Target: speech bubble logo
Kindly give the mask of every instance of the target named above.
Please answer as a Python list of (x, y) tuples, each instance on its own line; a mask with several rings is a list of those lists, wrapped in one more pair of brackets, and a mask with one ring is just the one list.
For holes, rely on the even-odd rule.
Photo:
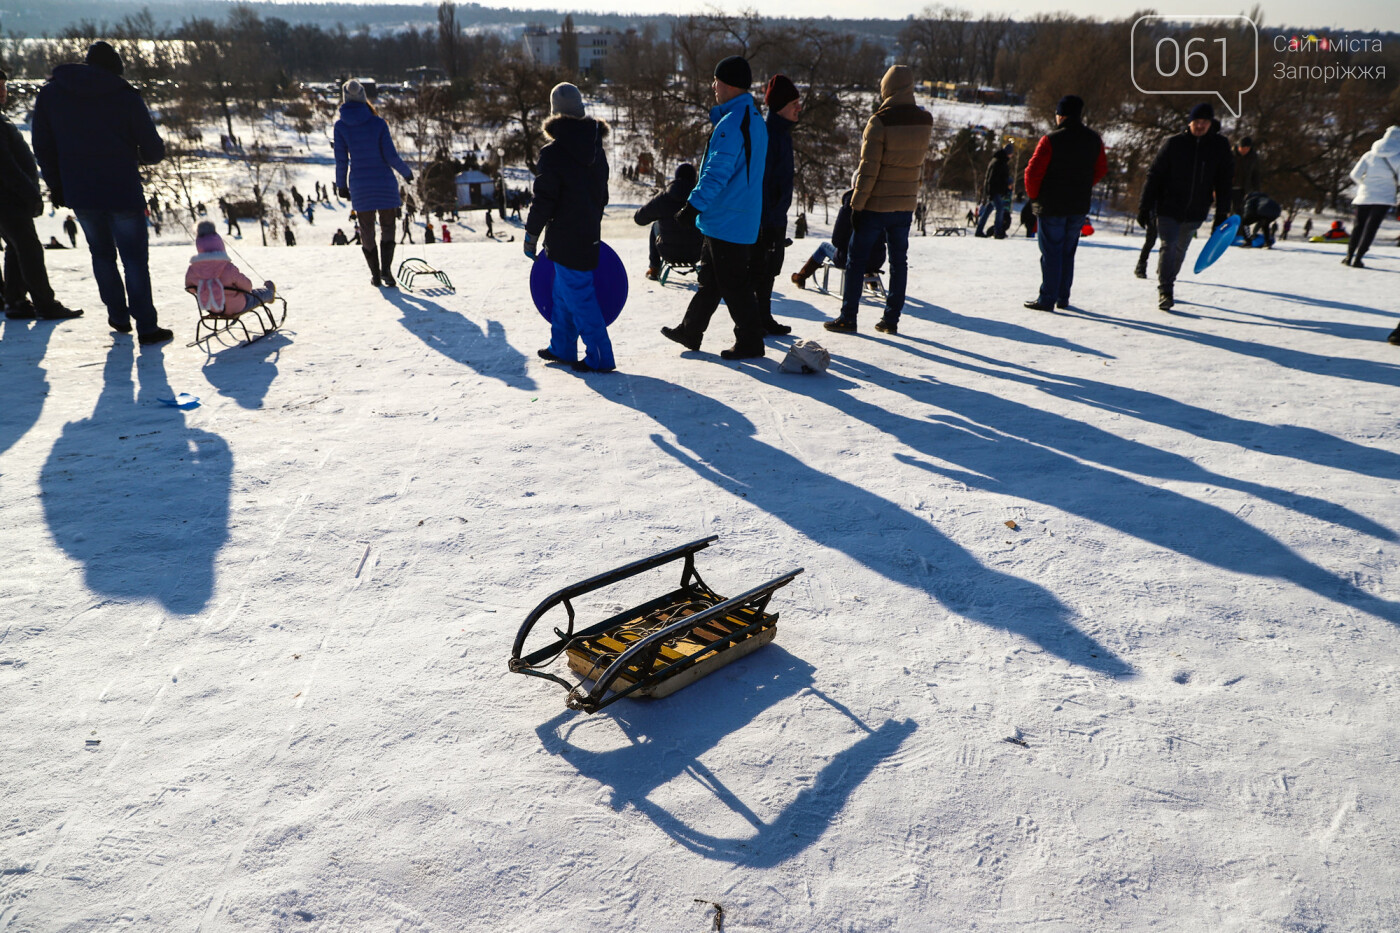
[(1256, 86), (1259, 72), (1258, 27), (1251, 18), (1241, 15), (1149, 15), (1140, 16), (1133, 24), (1130, 41), (1130, 71), (1134, 86), (1143, 94), (1215, 96), (1233, 117), (1238, 118), (1242, 112), (1244, 95)]

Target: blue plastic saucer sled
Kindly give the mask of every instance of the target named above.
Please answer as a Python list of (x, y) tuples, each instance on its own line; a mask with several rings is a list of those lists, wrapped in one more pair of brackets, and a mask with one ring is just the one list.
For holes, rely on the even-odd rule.
[[(594, 288), (605, 323), (610, 326), (618, 317), (626, 302), (628, 295), (628, 283), (626, 270), (620, 258), (606, 243), (600, 243), (599, 262), (593, 273)], [(554, 265), (543, 250), (534, 262), (530, 276), (530, 292), (535, 305), (546, 321), (552, 321)]]
[(1218, 260), (1226, 251), (1233, 242), (1240, 227), (1241, 219), (1239, 215), (1232, 215), (1211, 234), (1194, 263), (1194, 272), (1198, 275)]

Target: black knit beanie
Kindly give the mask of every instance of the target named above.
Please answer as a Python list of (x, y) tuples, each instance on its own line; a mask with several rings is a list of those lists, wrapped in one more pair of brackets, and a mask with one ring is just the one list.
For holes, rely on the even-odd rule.
[(746, 91), (752, 85), (752, 72), (749, 61), (738, 55), (725, 58), (715, 67), (714, 77), (726, 84)]
[(109, 43), (99, 40), (90, 46), (86, 55), (86, 63), (100, 68), (118, 76), (122, 75), (124, 71), (124, 64), (119, 53)]

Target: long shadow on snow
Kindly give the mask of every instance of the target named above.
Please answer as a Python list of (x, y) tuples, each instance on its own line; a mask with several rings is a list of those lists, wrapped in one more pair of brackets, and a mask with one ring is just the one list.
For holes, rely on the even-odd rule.
[(203, 375), (220, 394), (233, 399), (244, 409), (260, 409), (271, 384), (278, 374), (277, 366), (281, 350), (292, 342), (280, 331), (263, 338), (247, 346), (233, 347), (211, 355), (202, 368)]
[(1377, 308), (1322, 298), (1250, 288), (1236, 285), (1217, 284), (1215, 287), (1265, 296), (1282, 300), (1292, 304), (1305, 304), (1325, 308), (1374, 315), (1379, 315), (1388, 319), (1394, 316), (1394, 312)]
[[(1385, 479), (1400, 479), (1400, 455), (1356, 444), (1316, 430), (1293, 425), (1268, 425), (1225, 415), (1131, 387), (1053, 373), (1014, 363), (1001, 361), (925, 339), (905, 336), (889, 343), (926, 361), (1027, 385), (1054, 396), (1185, 432), (1207, 440)], [(1071, 421), (1078, 436), (1102, 445), (1102, 438), (1111, 437), (1133, 456), (1117, 458), (1109, 465), (1163, 478), (1202, 483), (1238, 490), (1288, 508), (1386, 540), (1397, 540), (1394, 531), (1336, 503), (1210, 472), (1188, 458)], [(985, 363), (986, 367), (916, 349), (915, 343)], [(1073, 448), (1073, 455), (1106, 463), (1100, 455)]]
[(463, 315), (449, 310), (435, 302), (396, 289), (384, 292), (384, 297), (401, 312), (403, 325), (433, 350), (485, 376), (497, 379), (514, 388), (530, 391), (536, 390), (536, 382), (527, 374), (527, 359), (507, 341), (503, 325), (496, 321), (488, 321), (485, 331)]
[(917, 299), (906, 298), (904, 314), (941, 325), (972, 333), (1034, 345), (1056, 348), (1105, 359), (1114, 359), (1113, 355), (1088, 347), (1027, 327), (997, 318), (986, 318), (963, 315), (946, 308)]
[[(1076, 459), (1081, 457), (1118, 469), (1176, 479), (1221, 481), (1190, 462), (1064, 417), (971, 389), (925, 379), (923, 384), (900, 385), (897, 391), (950, 412), (921, 420), (894, 413), (839, 392), (834, 407), (903, 442), (910, 449), (962, 469), (952, 468), (896, 453), (900, 461), (977, 488), (1046, 504), (1204, 563), (1241, 574), (1286, 580), (1335, 602), (1365, 611), (1395, 623), (1400, 622), (1400, 603), (1381, 599), (1357, 588), (1353, 583), (1314, 565), (1271, 536), (1229, 513), (1184, 495), (1150, 485)], [(886, 385), (899, 384), (892, 374), (864, 363), (839, 365)], [(757, 377), (781, 388), (791, 388), (791, 381), (762, 374)]]
[[(583, 775), (611, 788), (611, 805), (616, 808), (631, 804), (677, 843), (704, 857), (756, 868), (773, 867), (800, 853), (819, 839), (855, 791), (918, 728), (912, 720), (887, 720), (875, 730), (813, 687), (813, 667), (774, 644), (684, 689), (677, 697), (656, 701), (622, 701), (592, 719), (567, 711), (536, 728), (541, 744), (550, 754), (563, 755)], [(804, 692), (819, 697), (851, 721), (863, 735), (824, 764), (809, 783), (772, 819), (765, 821), (741, 800), (740, 792), (699, 760), (729, 735), (750, 727), (758, 716)], [(753, 827), (752, 835), (725, 837), (702, 831), (720, 820), (697, 805), (684, 819), (649, 798), (672, 779), (687, 777), (709, 789), (719, 803)], [(619, 727), (629, 745), (605, 751), (588, 750), (588, 729), (606, 723)], [(571, 742), (580, 728), (582, 739)]]
[[(822, 473), (787, 452), (756, 439), (754, 425), (737, 410), (678, 385), (642, 375), (629, 374), (604, 381), (584, 380), (607, 400), (619, 402), (653, 418), (675, 436), (679, 448), (658, 434), (651, 437), (659, 448), (713, 484), (756, 505), (819, 545), (843, 552), (888, 579), (924, 591), (954, 612), (982, 624), (1011, 632), (1070, 662), (1112, 676), (1132, 675), (1132, 667), (1072, 624), (1070, 611), (1049, 591), (1031, 582), (986, 567), (928, 521), (863, 488)], [(842, 395), (824, 381), (803, 383), (829, 396)], [(622, 391), (603, 394), (603, 387), (614, 388), (621, 382)], [(789, 377), (768, 374), (776, 385)]]
[(35, 425), (42, 411), (48, 391), (46, 372), (42, 365), (54, 327), (51, 322), (23, 322), (0, 318), (3, 336), (0, 340), (0, 396), (4, 400), (0, 407), (0, 455), (15, 444)]
[(212, 595), (215, 557), (227, 539), (232, 457), (226, 442), (216, 434), (186, 427), (183, 412), (156, 402), (171, 395), (159, 347), (145, 350), (136, 365), (140, 380), (139, 393), (132, 382), (133, 342), (130, 336), (117, 336), (104, 366), (104, 385), (91, 418), (66, 424), (39, 476), (44, 508), (51, 535), (64, 552), (84, 565), (86, 584), (95, 592), (118, 597), (158, 599), (171, 613), (191, 614), (200, 611)]
[(1274, 363), (1279, 366), (1311, 374), (1391, 386), (1400, 386), (1400, 364), (1332, 357), (1200, 332), (1158, 321), (1147, 321), (1088, 311), (1081, 308), (1073, 308), (1065, 314), (1072, 314), (1084, 319), (1179, 339)]

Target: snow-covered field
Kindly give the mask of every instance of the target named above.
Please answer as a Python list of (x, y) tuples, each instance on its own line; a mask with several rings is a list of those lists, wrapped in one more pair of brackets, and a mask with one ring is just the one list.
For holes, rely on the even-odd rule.
[[(188, 348), (195, 310), (180, 288), (187, 245), (152, 250), (159, 307), (179, 342), (145, 351), (106, 330), (84, 249), (47, 254), (60, 296), (89, 315), (69, 324), (4, 322), (0, 345), (0, 574), (0, 930), (711, 930), (770, 930), (1386, 930), (1400, 925), (1400, 853), (1396, 835), (1400, 351), (1383, 340), (1396, 321), (1397, 250), (1378, 246), (1364, 272), (1339, 266), (1337, 248), (1290, 242), (1271, 252), (1235, 250), (1203, 277), (1183, 276), (1176, 314), (1156, 311), (1153, 284), (1131, 277), (1137, 242), (1107, 229), (1083, 243), (1072, 312), (1024, 311), (1038, 278), (1034, 242), (917, 237), (903, 333), (844, 335), (820, 331), (837, 300), (781, 284), (777, 313), (835, 355), (822, 377), (777, 373), (783, 338), (764, 362), (722, 363), (714, 353), (731, 342), (722, 311), (701, 354), (680, 353), (657, 329), (679, 319), (689, 288), (644, 282), (645, 240), (621, 238), (628, 209), (609, 226), (633, 276), (631, 302), (613, 330), (620, 372), (585, 376), (541, 364), (546, 325), (530, 306), (520, 247), (473, 239), (410, 250), (450, 273), (455, 296), (372, 290), (357, 249), (236, 247), (247, 271), (277, 280), (292, 305), (287, 334), (213, 356)], [(565, 711), (561, 689), (505, 671), (512, 638), (526, 613), (551, 590), (599, 571), (713, 533), (700, 570), (726, 595), (800, 565), (807, 571), (777, 596), (778, 642), (664, 701), (619, 703), (592, 717)], [(670, 570), (579, 605), (589, 619), (672, 585)], [(188, 412), (158, 402), (181, 391), (203, 399)]]

